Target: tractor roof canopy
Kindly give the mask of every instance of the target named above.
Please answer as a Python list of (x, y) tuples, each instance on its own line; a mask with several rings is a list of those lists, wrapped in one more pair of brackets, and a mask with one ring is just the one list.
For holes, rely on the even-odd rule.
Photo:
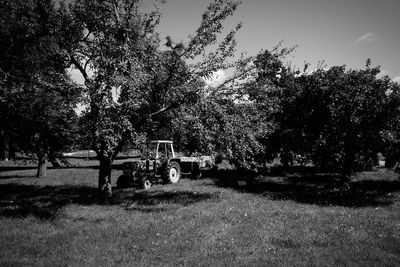
[(173, 141), (167, 140), (153, 140), (148, 143), (173, 143)]

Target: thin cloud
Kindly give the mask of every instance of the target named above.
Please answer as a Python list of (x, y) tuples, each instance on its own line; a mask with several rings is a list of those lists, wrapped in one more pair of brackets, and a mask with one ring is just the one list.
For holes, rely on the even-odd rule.
[(394, 82), (400, 83), (400, 76), (397, 76), (392, 79)]
[(354, 43), (356, 44), (369, 43), (373, 43), (379, 40), (379, 35), (373, 32), (369, 32), (365, 34), (357, 39)]

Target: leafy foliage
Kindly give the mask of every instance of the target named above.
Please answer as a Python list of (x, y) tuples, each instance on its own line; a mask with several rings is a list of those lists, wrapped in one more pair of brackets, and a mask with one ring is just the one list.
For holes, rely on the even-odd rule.
[(341, 164), (345, 173), (349, 174), (353, 168), (356, 155), (375, 161), (376, 154), (380, 151), (384, 149), (382, 142), (382, 131), (386, 130), (395, 113), (393, 102), (395, 96), (398, 92), (399, 88), (395, 86), (388, 77), (380, 79), (376, 77), (380, 71), (379, 67), (371, 68), (368, 64), (365, 70), (353, 70), (345, 71), (344, 67), (335, 67), (330, 69), (327, 74), (328, 85), (330, 89), (329, 108), (331, 115), (331, 121), (329, 129), (326, 133), (326, 140), (336, 140), (335, 152), (340, 155), (339, 161)]
[[(272, 117), (277, 128), (266, 141), (265, 145), (272, 144), (272, 152), (279, 152), (307, 156), (316, 164), (323, 167), (340, 168), (345, 175), (349, 175), (352, 170), (359, 168), (365, 169), (372, 166), (378, 152), (385, 151), (385, 145), (382, 138), (382, 133), (389, 129), (389, 125), (396, 116), (398, 103), (398, 87), (388, 77), (376, 78), (380, 71), (379, 67), (372, 68), (368, 65), (364, 70), (346, 70), (345, 66), (339, 66), (333, 67), (328, 70), (319, 69), (311, 73), (305, 73), (295, 72), (279, 67), (281, 71), (277, 82), (272, 78), (262, 84), (270, 84), (271, 80), (276, 86), (266, 92), (267, 97), (260, 99), (260, 93), (256, 93), (256, 100), (266, 104), (272, 109), (277, 108)], [(267, 99), (276, 99), (275, 104), (269, 104)], [(260, 91), (260, 86), (255, 88)]]
[[(2, 20), (2, 26), (0, 31), (1, 39), (0, 46), (2, 50), (0, 64), (0, 71), (3, 77), (0, 83), (1, 117), (1, 130), (14, 137), (21, 149), (37, 153), (40, 168), (49, 150), (56, 152), (71, 144), (74, 138), (74, 122), (77, 116), (73, 110), (79, 98), (79, 88), (71, 82), (66, 72), (67, 63), (64, 58), (62, 42), (60, 42), (59, 27), (59, 21), (52, 1), (48, 0), (35, 1), (4, 1), (0, 9)], [(43, 175), (39, 167), (38, 176)]]

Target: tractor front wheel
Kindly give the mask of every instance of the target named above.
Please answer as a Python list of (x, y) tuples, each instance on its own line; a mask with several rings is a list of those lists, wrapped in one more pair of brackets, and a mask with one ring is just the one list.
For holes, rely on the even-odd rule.
[(147, 190), (148, 189), (152, 186), (152, 185), (150, 180), (146, 178), (146, 179), (143, 180), (141, 185), (143, 189)]
[(130, 176), (124, 175), (120, 175), (122, 176), (118, 177), (117, 182), (117, 187), (119, 188), (123, 188), (121, 189), (126, 188), (132, 186), (132, 177)]
[(165, 170), (165, 177), (167, 182), (173, 184), (173, 183), (177, 183), (180, 179), (181, 173), (181, 169), (178, 163), (176, 162), (169, 162)]

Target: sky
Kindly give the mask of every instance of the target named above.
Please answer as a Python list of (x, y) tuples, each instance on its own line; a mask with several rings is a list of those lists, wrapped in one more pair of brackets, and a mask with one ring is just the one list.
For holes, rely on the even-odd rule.
[[(319, 61), (323, 60), (327, 67), (338, 65), (345, 65), (349, 68), (363, 68), (367, 58), (371, 58), (373, 66), (380, 65), (383, 73), (388, 75), (394, 80), (400, 82), (400, 20), (398, 16), (400, 12), (400, 0), (243, 0), (235, 14), (227, 20), (225, 26), (227, 30), (232, 29), (237, 23), (242, 22), (243, 26), (237, 36), (237, 53), (245, 52), (249, 55), (254, 55), (262, 49), (270, 49), (283, 40), (285, 46), (290, 47), (297, 45), (296, 51), (287, 59), (292, 65), (302, 69), (305, 62), (311, 63), (311, 68), (316, 68)], [(201, 20), (201, 16), (210, 1), (206, 0), (167, 0), (166, 4), (160, 6), (162, 17), (158, 30), (162, 36), (170, 35), (173, 40), (178, 42), (187, 40), (187, 36), (194, 33)]]

